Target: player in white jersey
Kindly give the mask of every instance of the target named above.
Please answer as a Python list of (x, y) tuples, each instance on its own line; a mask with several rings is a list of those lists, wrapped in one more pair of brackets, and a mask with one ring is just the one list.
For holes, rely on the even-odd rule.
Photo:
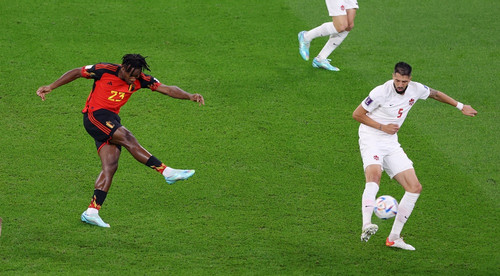
[(405, 189), (405, 193), (399, 203), (399, 208), (390, 234), (386, 240), (386, 246), (412, 250), (416, 250), (413, 246), (406, 244), (400, 236), (403, 227), (411, 213), (422, 189), (421, 185), (416, 175), (412, 162), (407, 156), (399, 144), (397, 134), (409, 111), (417, 100), (431, 98), (456, 107), (465, 115), (473, 117), (478, 113), (470, 106), (458, 102), (444, 93), (428, 87), (420, 83), (411, 81), (411, 65), (400, 61), (395, 67), (392, 79), (373, 89), (353, 113), (353, 118), (361, 123), (359, 129), (359, 144), (365, 173), (366, 183), (362, 198), (362, 216), (363, 220), (361, 240), (366, 241), (378, 231), (378, 226), (370, 223), (382, 173), (384, 169), (388, 175), (396, 180)]
[(328, 58), (331, 53), (340, 45), (353, 28), (357, 9), (359, 8), (357, 0), (325, 0), (329, 14), (332, 18), (332, 22), (326, 22), (319, 26), (308, 31), (302, 31), (298, 33), (299, 47), (299, 53), (305, 61), (309, 60), (309, 52), (310, 42), (317, 37), (329, 36), (330, 38), (320, 52), (314, 59), (311, 65), (316, 68), (320, 68), (332, 71), (340, 71), (337, 67), (331, 65)]

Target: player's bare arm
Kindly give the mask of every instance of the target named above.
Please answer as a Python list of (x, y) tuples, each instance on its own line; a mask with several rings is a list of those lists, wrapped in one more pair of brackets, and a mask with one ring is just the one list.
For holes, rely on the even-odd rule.
[(395, 124), (389, 124), (385, 125), (377, 122), (366, 115), (368, 111), (364, 109), (362, 105), (359, 105), (355, 110), (353, 113), (353, 118), (359, 122), (366, 125), (383, 131), (387, 133), (392, 135), (398, 132), (399, 128), (399, 126)]
[(205, 104), (203, 96), (200, 94), (192, 94), (187, 92), (176, 86), (169, 86), (162, 84), (156, 89), (156, 91), (169, 96), (173, 98), (181, 99), (185, 99), (199, 103), (200, 106)]
[(464, 115), (474, 117), (477, 113), (477, 111), (473, 109), (470, 105), (464, 105), (449, 96), (442, 92), (434, 89), (430, 88), (430, 92), (429, 97), (444, 103), (446, 103), (455, 107), (459, 108)]
[(71, 70), (65, 73), (58, 79), (50, 85), (39, 87), (36, 93), (43, 101), (45, 101), (45, 95), (49, 93), (54, 89), (61, 86), (73, 81), (81, 77), (82, 77), (81, 72), (81, 67), (79, 67)]

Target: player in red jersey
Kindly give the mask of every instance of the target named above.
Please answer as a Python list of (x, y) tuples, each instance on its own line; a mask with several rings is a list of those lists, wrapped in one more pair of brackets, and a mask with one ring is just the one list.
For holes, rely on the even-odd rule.
[(44, 101), (47, 94), (56, 88), (71, 82), (81, 77), (94, 80), (93, 87), (82, 111), (84, 116), (84, 126), (88, 133), (94, 138), (102, 166), (102, 170), (96, 180), (94, 194), (88, 209), (81, 215), (81, 220), (87, 223), (103, 227), (110, 227), (100, 217), (98, 213), (106, 197), (114, 175), (117, 169), (122, 146), (126, 148), (136, 160), (154, 169), (163, 175), (168, 183), (172, 184), (180, 180), (185, 180), (194, 174), (195, 170), (176, 170), (167, 166), (141, 146), (131, 132), (122, 125), (119, 115), (120, 108), (127, 102), (132, 94), (142, 88), (147, 88), (177, 99), (184, 99), (196, 102), (204, 106), (204, 97), (199, 94), (191, 94), (175, 86), (168, 86), (159, 82), (156, 78), (143, 73), (144, 70), (150, 70), (145, 58), (138, 54), (128, 54), (123, 56), (122, 64), (102, 63), (76, 68), (67, 72), (50, 85), (40, 87), (36, 93)]

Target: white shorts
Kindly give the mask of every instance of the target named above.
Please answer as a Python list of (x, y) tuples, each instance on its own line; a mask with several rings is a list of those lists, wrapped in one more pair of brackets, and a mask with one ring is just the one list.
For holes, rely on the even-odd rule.
[(346, 10), (351, 9), (359, 9), (358, 5), (357, 0), (325, 0), (327, 7), (330, 16), (336, 16), (347, 15), (347, 14)]
[(380, 136), (374, 135), (364, 135), (360, 134), (359, 142), (361, 155), (363, 162), (364, 171), (368, 165), (380, 165), (383, 171), (385, 170), (391, 179), (400, 172), (413, 168), (413, 162), (408, 157), (398, 142), (393, 139), (389, 140), (385, 139), (380, 139)]

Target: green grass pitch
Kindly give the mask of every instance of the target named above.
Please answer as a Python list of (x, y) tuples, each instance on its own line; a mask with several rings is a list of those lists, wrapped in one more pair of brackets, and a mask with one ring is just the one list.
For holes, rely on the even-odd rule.
[[(0, 79), (0, 216), (3, 220), (0, 242), (0, 275), (42, 274), (189, 275), (500, 275), (499, 237), (499, 96), (500, 30), (498, 24), (499, 1), (481, 0), (361, 1), (354, 30), (332, 56), (332, 64), (342, 69), (339, 73), (314, 69), (298, 55), (297, 33), (330, 20), (323, 0), (230, 1), (226, 0), (62, 1), (0, 1)], [(417, 250), (413, 252), (386, 249), (384, 242), (393, 222), (374, 219), (381, 229), (367, 244), (359, 242), (361, 223), (360, 200), (365, 182), (357, 142), (357, 124), (350, 115), (372, 88), (390, 79), (394, 63), (403, 60), (414, 66), (413, 78), (478, 109), (479, 115), (473, 119), (462, 115), (455, 108), (430, 100), (417, 102), (399, 135), (404, 149), (413, 161), (424, 190), (402, 234)], [(174, 168), (196, 168), (193, 179), (170, 186), (154, 171), (136, 162), (125, 150), (101, 214), (111, 226), (108, 230), (80, 223), (79, 215), (88, 206), (100, 165), (92, 140), (83, 129), (81, 110), (93, 82), (81, 79), (53, 91), (44, 103), (34, 94), (38, 87), (50, 83), (69, 69), (99, 62), (119, 62), (124, 53), (140, 53), (147, 56), (154, 76), (164, 83), (205, 95), (205, 107), (142, 90), (134, 95), (121, 111), (122, 122), (150, 152)], [(404, 190), (384, 174), (379, 194), (389, 194), (400, 200)], [(319, 52), (327, 38), (312, 41), (311, 57)]]

